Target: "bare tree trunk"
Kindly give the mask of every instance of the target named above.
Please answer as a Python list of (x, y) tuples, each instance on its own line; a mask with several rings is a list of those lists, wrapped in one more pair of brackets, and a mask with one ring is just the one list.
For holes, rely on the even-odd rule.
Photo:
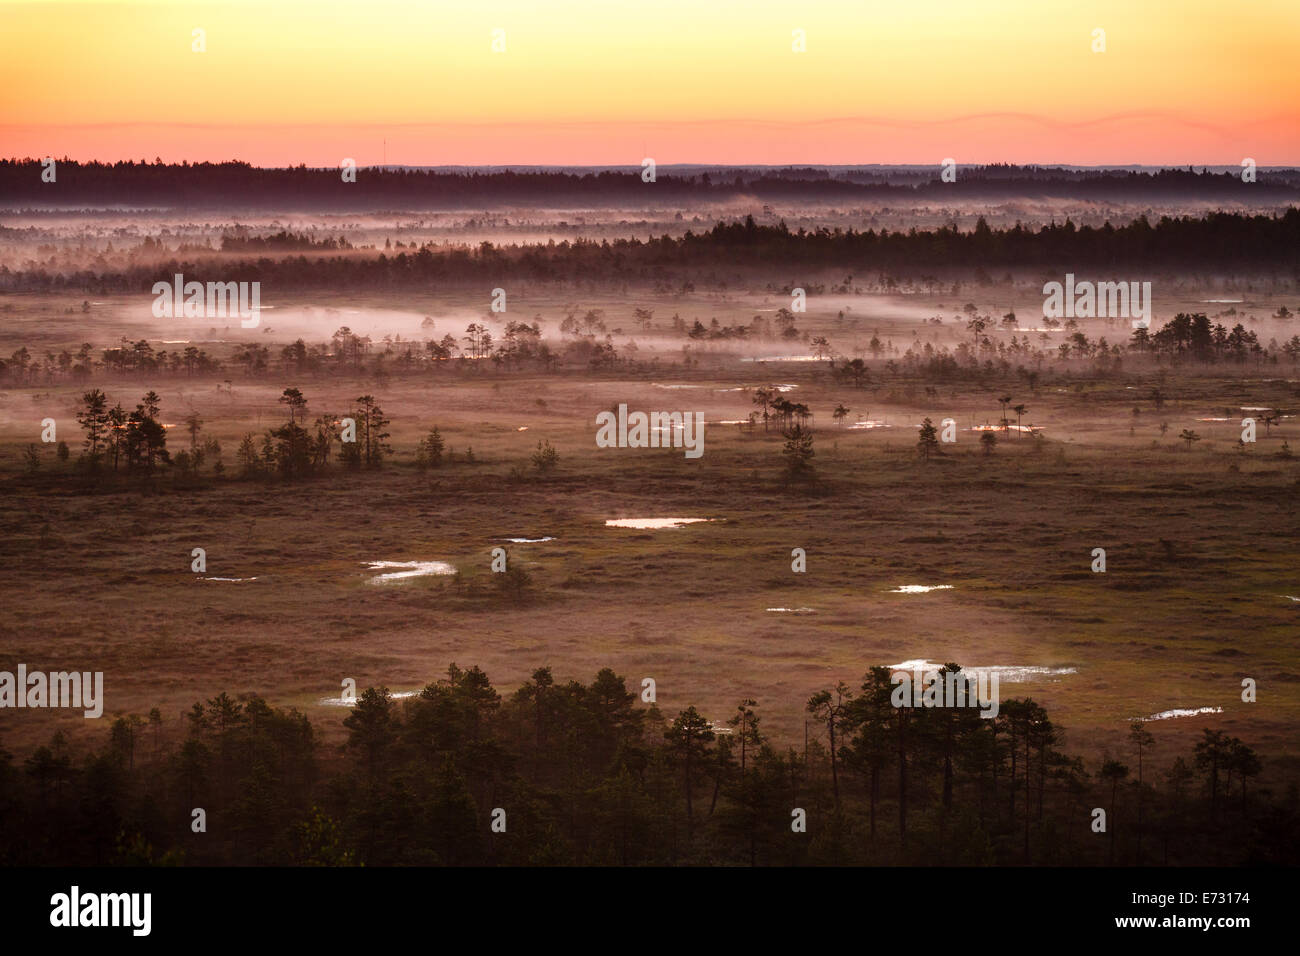
[(906, 777), (905, 728), (906, 719), (904, 713), (900, 710), (898, 714), (898, 723), (899, 731), (898, 735), (899, 783), (899, 813), (900, 843), (906, 847), (907, 782)]
[(870, 834), (873, 841), (876, 836), (876, 816), (878, 797), (878, 787), (879, 767), (873, 764), (871, 771), (870, 786)]
[(1030, 828), (1031, 806), (1030, 771), (1030, 737), (1027, 726), (1025, 737), (1025, 787), (1026, 791), (1024, 803), (1025, 824), (1024, 829), (1024, 854), (1026, 863), (1030, 863)]
[(838, 785), (838, 780), (836, 759), (834, 718), (832, 717), (828, 722), (830, 745), (830, 753), (833, 789), (833, 793), (836, 810), (838, 812), (840, 808), (840, 797)]

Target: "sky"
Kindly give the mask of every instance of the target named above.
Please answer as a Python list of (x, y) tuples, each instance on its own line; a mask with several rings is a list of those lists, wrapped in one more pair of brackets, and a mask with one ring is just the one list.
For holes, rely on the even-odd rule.
[[(0, 157), (189, 161), (240, 159), (259, 165), (458, 164), (640, 165), (647, 156), (659, 163), (903, 163), (1238, 164), (1248, 156), (1262, 166), (1300, 164), (1300, 89), (1295, 62), (1300, 43), (1300, 0), (1095, 0), (910, 0), (901, 4), (868, 0), (469, 0), (262, 0), (258, 2), (0, 2)], [(1095, 52), (1097, 29), (1104, 30), (1104, 52)]]

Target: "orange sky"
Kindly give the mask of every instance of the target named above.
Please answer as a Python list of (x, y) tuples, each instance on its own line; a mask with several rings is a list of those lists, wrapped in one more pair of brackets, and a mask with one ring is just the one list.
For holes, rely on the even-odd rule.
[[(769, 0), (656, 0), (646, 3), (569, 0), (374, 0), (207, 3), (205, 2), (0, 2), (0, 155), (89, 159), (246, 160), (260, 165), (357, 163), (638, 165), (648, 155), (660, 163), (900, 163), (979, 162), (1236, 164), (1248, 156), (1262, 165), (1300, 164), (1300, 83), (1296, 78), (1300, 1), (1272, 0), (1235, 4), (1206, 0), (992, 0), (773, 2)], [(1105, 29), (1106, 52), (1093, 53), (1093, 28)], [(205, 30), (206, 52), (192, 51), (194, 29)], [(791, 50), (796, 28), (806, 33), (806, 53)], [(492, 51), (493, 29), (504, 29), (505, 52)]]

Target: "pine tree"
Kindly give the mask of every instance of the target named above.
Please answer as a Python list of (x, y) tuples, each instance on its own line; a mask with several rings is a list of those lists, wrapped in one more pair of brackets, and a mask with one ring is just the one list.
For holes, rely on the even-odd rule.
[(693, 809), (693, 798), (696, 775), (707, 759), (709, 743), (714, 740), (715, 734), (707, 720), (699, 714), (695, 707), (691, 706), (680, 713), (671, 726), (664, 734), (670, 748), (680, 759), (682, 764), (687, 817), (688, 841), (693, 835), (695, 822)]
[(813, 471), (812, 460), (815, 454), (812, 431), (797, 423), (782, 433), (786, 441), (783, 451), (783, 456), (786, 462), (787, 477), (792, 479), (802, 477)]
[(236, 453), (236, 459), (240, 467), (240, 476), (246, 478), (255, 476), (260, 470), (260, 459), (255, 444), (253, 435), (251, 433), (244, 436)]
[(379, 468), (386, 454), (392, 454), (392, 447), (385, 441), (391, 434), (385, 430), (390, 421), (384, 417), (382, 410), (371, 395), (364, 395), (356, 399), (361, 409), (358, 415), (361, 432), (360, 453), (362, 461), (367, 468)]
[(939, 444), (936, 430), (930, 418), (926, 417), (922, 423), (919, 434), (917, 447), (922, 458), (928, 460), (931, 455), (939, 451)]
[(77, 412), (76, 419), (86, 432), (86, 437), (84, 443), (86, 460), (92, 472), (97, 469), (100, 457), (100, 446), (107, 439), (110, 427), (107, 410), (106, 397), (102, 390), (96, 389), (84, 394), (82, 398), (82, 409)]
[(438, 427), (434, 426), (429, 433), (425, 446), (428, 463), (430, 467), (438, 467), (442, 462), (445, 445)]
[(538, 442), (537, 449), (531, 456), (532, 463), (539, 473), (546, 474), (553, 470), (558, 465), (559, 459), (558, 453), (548, 440)]

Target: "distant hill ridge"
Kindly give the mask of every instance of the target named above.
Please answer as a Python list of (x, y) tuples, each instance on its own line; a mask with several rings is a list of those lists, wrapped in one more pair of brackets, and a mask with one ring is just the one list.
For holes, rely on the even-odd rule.
[(668, 165), (657, 167), (655, 182), (643, 182), (641, 167), (403, 167), (357, 167), (355, 182), (344, 182), (339, 169), (306, 167), (262, 168), (240, 161), (188, 164), (135, 161), (108, 163), (56, 160), (56, 182), (44, 182), (42, 161), (31, 158), (0, 160), (0, 203), (9, 206), (131, 205), (180, 207), (249, 206), (276, 208), (465, 208), (578, 200), (597, 206), (625, 203), (715, 201), (741, 196), (753, 199), (828, 201), (907, 201), (973, 198), (1052, 198), (1094, 200), (1138, 200), (1143, 199), (1288, 203), (1300, 198), (1300, 169), (1259, 167), (1254, 182), (1243, 182), (1241, 167), (1087, 167), (1003, 165), (957, 166), (956, 182), (941, 181), (941, 166), (738, 166)]

